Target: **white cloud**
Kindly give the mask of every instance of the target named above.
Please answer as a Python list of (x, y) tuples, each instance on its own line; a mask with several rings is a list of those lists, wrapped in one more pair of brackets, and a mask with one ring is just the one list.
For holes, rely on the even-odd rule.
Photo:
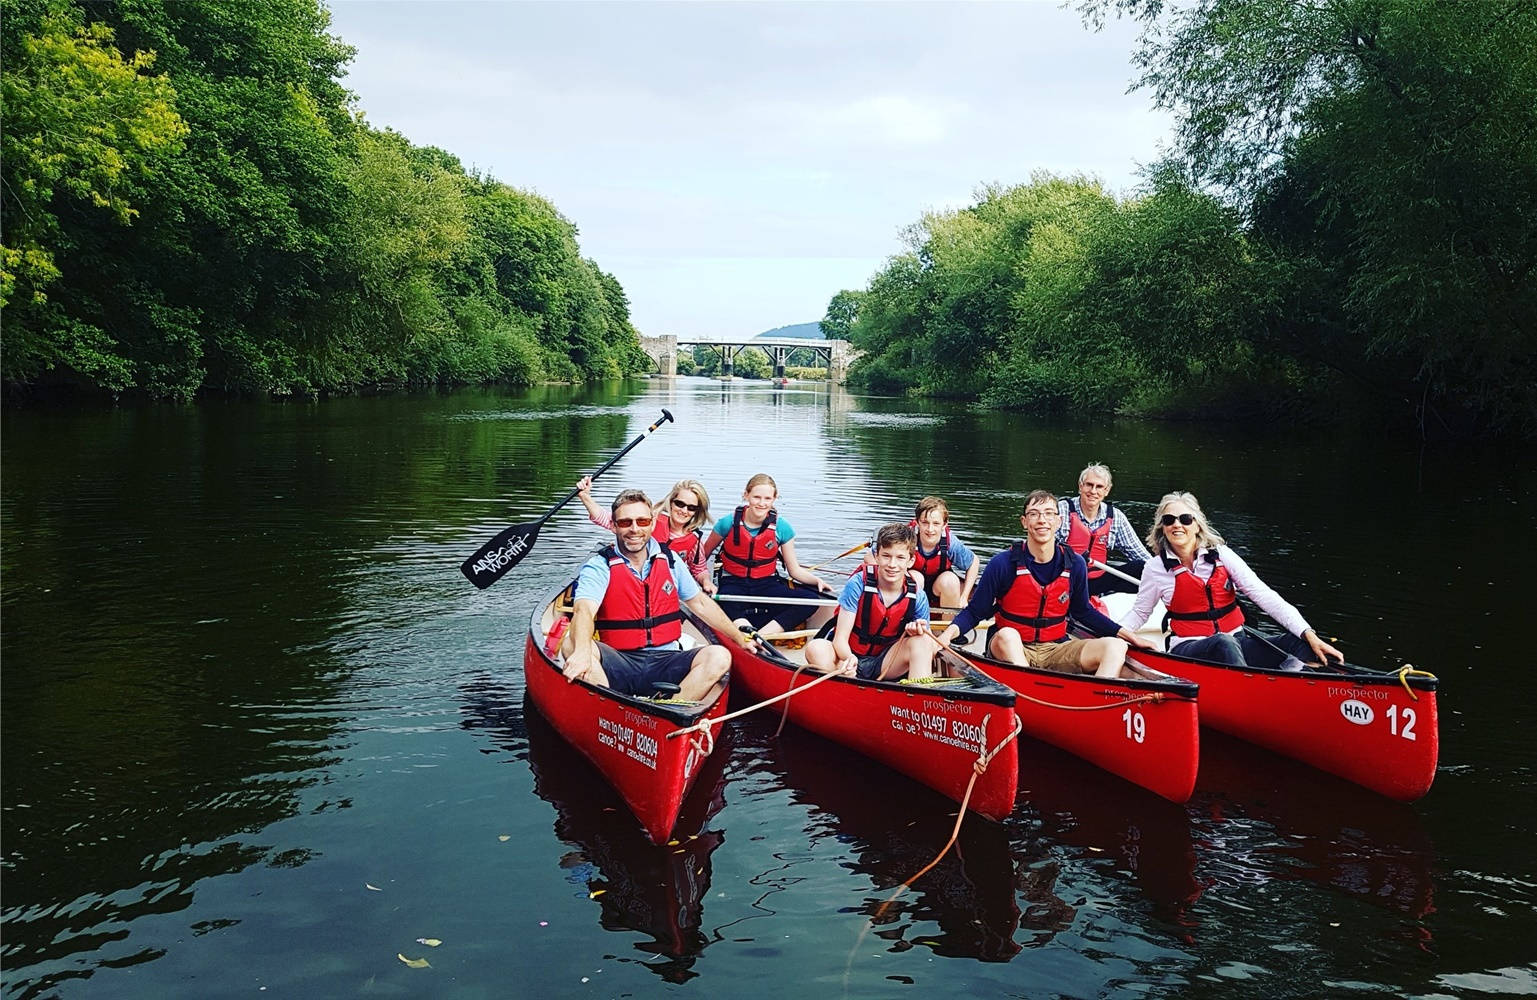
[(1055, 4), (422, 3), (346, 1), (333, 5), (333, 30), (359, 50), (348, 82), (372, 124), (396, 128), (416, 143), (437, 145), (514, 186), (539, 190), (580, 227), (583, 252), (620, 277), (630, 296), (637, 325), (654, 332), (752, 331), (819, 318), (828, 298), (841, 288), (861, 285), (885, 257), (901, 251), (900, 231), (927, 210), (963, 207), (985, 182), (1022, 183), (1036, 170), (1096, 175), (1116, 190), (1131, 186), (1138, 165), (1153, 160), (1169, 124), (1144, 95), (1126, 95), (1132, 34), (1124, 23), (1093, 34)]

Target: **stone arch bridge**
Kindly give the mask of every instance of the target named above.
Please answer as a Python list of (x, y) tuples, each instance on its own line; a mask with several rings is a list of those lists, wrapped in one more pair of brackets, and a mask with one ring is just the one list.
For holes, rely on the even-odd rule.
[(829, 380), (838, 384), (845, 380), (849, 366), (861, 353), (846, 340), (819, 340), (783, 337), (753, 338), (722, 335), (683, 337), (665, 335), (656, 337), (640, 336), (640, 343), (644, 351), (656, 362), (660, 375), (672, 377), (677, 374), (676, 362), (680, 346), (707, 346), (719, 351), (722, 358), (721, 377), (732, 378), (734, 356), (745, 347), (757, 347), (769, 356), (775, 377), (784, 377), (785, 361), (791, 352), (800, 349), (811, 350), (827, 367)]

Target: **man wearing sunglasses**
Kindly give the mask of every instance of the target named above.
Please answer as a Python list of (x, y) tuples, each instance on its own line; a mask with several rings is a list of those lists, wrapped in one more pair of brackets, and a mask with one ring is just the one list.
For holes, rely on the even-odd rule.
[(650, 696), (657, 682), (679, 685), (678, 697), (691, 701), (702, 701), (729, 670), (730, 654), (722, 645), (710, 644), (686, 651), (681, 645), (683, 604), (725, 635), (736, 635), (748, 649), (755, 644), (733, 624), (722, 608), (702, 592), (682, 561), (652, 538), (653, 505), (641, 490), (623, 490), (612, 501), (614, 541), (583, 564), (577, 578), (569, 649), (563, 671), (569, 682), (579, 678), (629, 695)]
[[(1116, 623), (1090, 606), (1086, 563), (1076, 552), (1056, 542), (1060, 515), (1056, 495), (1038, 489), (1027, 496), (1021, 519), (1025, 539), (991, 558), (969, 604), (937, 638), (946, 645), (988, 617), (996, 618), (985, 645), (988, 655), (1010, 663), (1066, 672), (1093, 673), (1101, 677), (1119, 677), (1129, 645), (1156, 650), (1156, 645)], [(1096, 635), (1096, 639), (1068, 638), (1069, 619)]]

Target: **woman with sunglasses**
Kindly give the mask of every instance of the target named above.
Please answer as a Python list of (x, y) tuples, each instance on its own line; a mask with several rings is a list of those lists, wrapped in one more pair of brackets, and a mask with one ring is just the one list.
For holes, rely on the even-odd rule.
[[(686, 479), (676, 483), (653, 512), (652, 537), (675, 552), (687, 565), (690, 572), (707, 594), (713, 595), (717, 589), (703, 554), (703, 527), (709, 523), (709, 496), (703, 485), (696, 480)], [(592, 523), (611, 531), (614, 527), (610, 513), (598, 505), (591, 496), (592, 477), (584, 476), (577, 484), (578, 496), (587, 510)]]
[[(1195, 496), (1186, 492), (1166, 493), (1157, 509), (1146, 541), (1154, 556), (1145, 563), (1134, 605), (1119, 624), (1132, 631), (1142, 627), (1159, 599), (1168, 608), (1169, 649), (1182, 655), (1233, 665), (1275, 668), (1291, 657), (1322, 664), (1328, 656), (1343, 662), (1343, 654), (1316, 634), (1297, 609), (1264, 584), (1208, 523)], [(1264, 635), (1244, 625), (1244, 615), (1236, 600), (1240, 591), (1285, 629), (1285, 635)]]
[[(703, 544), (703, 555), (707, 559), (719, 545), (721, 552), (720, 594), (806, 600), (806, 589), (792, 589), (789, 581), (798, 582), (826, 597), (837, 597), (836, 590), (797, 562), (794, 546), (795, 530), (776, 511), (777, 486), (770, 476), (759, 473), (750, 478), (743, 494), (743, 503), (730, 515), (719, 519)], [(749, 602), (733, 602), (738, 626), (756, 628), (761, 634), (770, 635), (805, 624), (817, 629), (836, 614), (836, 605), (753, 605)], [(777, 572), (781, 563), (789, 580)]]

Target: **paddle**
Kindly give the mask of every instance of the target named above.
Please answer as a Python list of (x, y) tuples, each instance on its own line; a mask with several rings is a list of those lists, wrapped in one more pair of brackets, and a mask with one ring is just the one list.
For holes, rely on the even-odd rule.
[[(493, 584), (525, 557), (535, 544), (540, 527), (562, 507), (578, 495), (578, 489), (573, 489), (538, 519), (504, 529), (462, 563), (460, 568), (465, 577), (478, 588), (483, 590)], [(626, 454), (663, 424), (674, 419), (671, 413), (664, 407), (661, 417), (640, 434), (590, 476), (594, 480), (608, 470)]]
[(1092, 565), (1103, 570), (1108, 573), (1125, 581), (1134, 584), (1140, 585), (1140, 579), (1124, 572), (1118, 568), (1095, 559), (1091, 559), (1087, 561)]
[(823, 562), (804, 568), (809, 572), (825, 567), (843, 559), (850, 555), (868, 548), (869, 541), (865, 540), (834, 557)]

